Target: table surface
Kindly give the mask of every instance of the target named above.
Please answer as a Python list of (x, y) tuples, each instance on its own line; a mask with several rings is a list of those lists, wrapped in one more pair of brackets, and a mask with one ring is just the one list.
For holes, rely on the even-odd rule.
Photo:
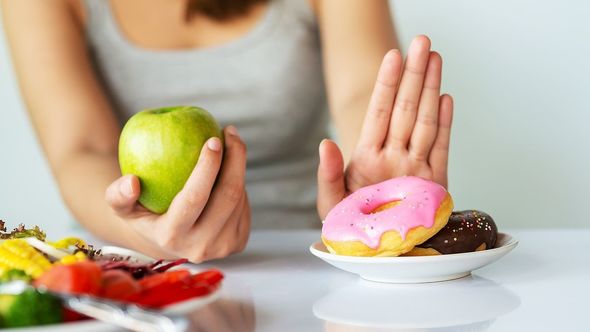
[(248, 246), (243, 253), (228, 258), (199, 265), (199, 268), (217, 267), (227, 274), (220, 299), (190, 315), (197, 331), (465, 331), (587, 331), (588, 298), (590, 298), (590, 260), (585, 245), (590, 239), (590, 229), (574, 230), (550, 230), (507, 230), (521, 242), (516, 249), (495, 263), (475, 271), (472, 276), (452, 281), (409, 285), (384, 284), (365, 281), (355, 275), (336, 269), (310, 254), (309, 245), (319, 239), (319, 231), (254, 231)]

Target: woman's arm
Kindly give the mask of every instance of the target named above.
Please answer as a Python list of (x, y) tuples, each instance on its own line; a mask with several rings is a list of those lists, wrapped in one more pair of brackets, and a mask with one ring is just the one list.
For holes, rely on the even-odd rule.
[(399, 48), (394, 30), (387, 0), (360, 1), (356, 0), (311, 0), (319, 22), (322, 45), (324, 68), (330, 111), (336, 127), (338, 136), (346, 162), (349, 160), (358, 139), (365, 114), (380, 63), (387, 51), (393, 48)]
[[(95, 76), (88, 55), (82, 26), (68, 3), (63, 0), (42, 1), (32, 0), (2, 0), (4, 22), (20, 86), (30, 117), (66, 204), (83, 225), (101, 238), (161, 257), (185, 257), (197, 261), (225, 256), (244, 247), (248, 237), (250, 217), (247, 197), (244, 190), (245, 146), (234, 131), (226, 128), (225, 161), (221, 167), (222, 146), (218, 139), (207, 144), (195, 169), (200, 169), (199, 173), (191, 177), (166, 214), (160, 216), (152, 214), (137, 204), (140, 188), (136, 176), (121, 177), (117, 159), (117, 146), (120, 129), (111, 106)], [(214, 189), (213, 184), (219, 172), (219, 179)]]
[(5, 29), (11, 49), (13, 61), (23, 97), (31, 120), (65, 201), (76, 218), (97, 235), (121, 243), (126, 232), (113, 232), (115, 226), (113, 217), (105, 204), (96, 204), (103, 200), (104, 188), (119, 176), (116, 157), (119, 128), (112, 110), (95, 77), (86, 50), (82, 28), (66, 1), (5, 0), (2, 1)]

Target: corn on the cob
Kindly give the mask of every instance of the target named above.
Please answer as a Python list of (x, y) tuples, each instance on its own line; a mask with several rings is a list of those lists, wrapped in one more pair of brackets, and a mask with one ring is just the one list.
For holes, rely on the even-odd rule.
[(87, 244), (81, 239), (74, 237), (67, 237), (55, 242), (46, 242), (55, 248), (60, 249), (66, 249), (71, 246), (75, 246), (83, 248), (87, 248)]
[(21, 239), (11, 239), (3, 242), (0, 246), (0, 267), (5, 266), (8, 268), (13, 268), (23, 270), (28, 275), (34, 278), (38, 277), (51, 267), (51, 264), (48, 259), (31, 246), (25, 241)]
[(4, 274), (4, 272), (9, 271), (7, 270), (11, 270), (9, 269), (11, 268), (6, 265), (2, 263), (0, 263), (0, 275)]

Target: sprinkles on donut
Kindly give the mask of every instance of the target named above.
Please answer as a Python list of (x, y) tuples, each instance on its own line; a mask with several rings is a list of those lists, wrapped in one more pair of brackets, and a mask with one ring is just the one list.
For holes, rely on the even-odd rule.
[(405, 255), (414, 256), (449, 254), (469, 252), (484, 250), (494, 248), (497, 238), (497, 227), (492, 217), (483, 212), (475, 210), (453, 212), (450, 217), (449, 222), (436, 234), (425, 242), (417, 246)]

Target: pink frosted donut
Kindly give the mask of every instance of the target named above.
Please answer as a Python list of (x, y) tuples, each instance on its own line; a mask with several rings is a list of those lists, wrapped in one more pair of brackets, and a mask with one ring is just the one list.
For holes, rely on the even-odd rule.
[(396, 256), (411, 250), (414, 246), (423, 242), (432, 236), (446, 224), (453, 207), (452, 199), (444, 187), (434, 182), (412, 176), (394, 178), (374, 185), (359, 189), (344, 199), (330, 211), (323, 222), (322, 239), (330, 251), (337, 254), (359, 256), (379, 256), (383, 255)]

